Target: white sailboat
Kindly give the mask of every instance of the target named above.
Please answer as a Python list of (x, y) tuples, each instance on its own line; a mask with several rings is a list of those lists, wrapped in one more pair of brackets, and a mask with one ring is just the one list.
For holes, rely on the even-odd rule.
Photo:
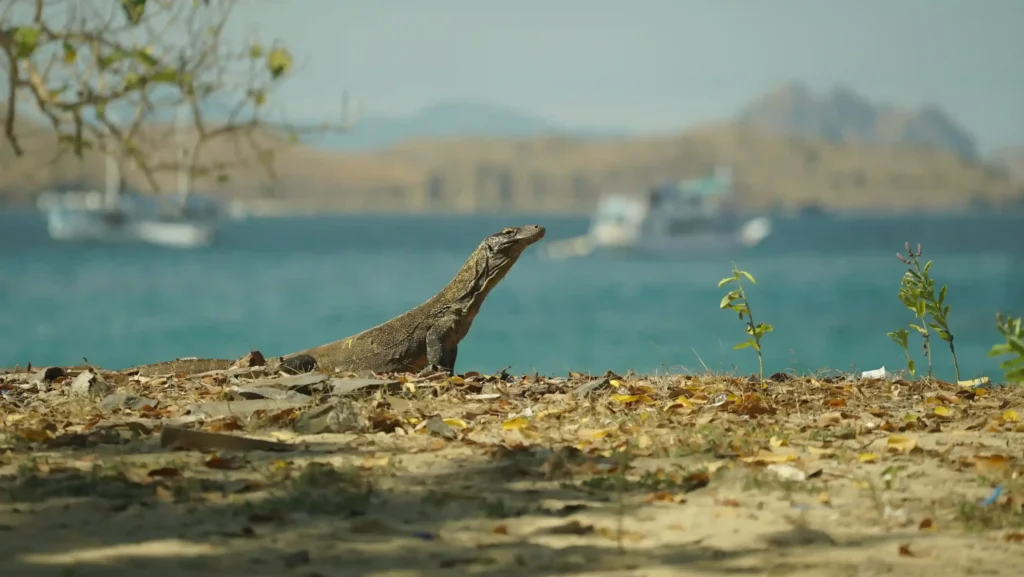
[(177, 248), (196, 248), (210, 246), (215, 242), (219, 217), (219, 207), (213, 203), (201, 203), (191, 196), (191, 180), (192, 164), (189, 157), (189, 149), (185, 142), (185, 106), (180, 106), (177, 112), (175, 124), (177, 147), (177, 188), (176, 201), (173, 205), (138, 223), (137, 232), (140, 239), (153, 244)]
[(107, 242), (127, 242), (137, 240), (133, 225), (131, 201), (122, 195), (123, 182), (119, 162), (120, 157), (118, 145), (114, 142), (108, 145), (105, 154), (105, 190), (82, 190), (44, 191), (37, 196), (37, 206), (46, 216), (48, 232), (53, 239), (64, 241)]
[(120, 163), (123, 158), (119, 144), (112, 138), (105, 152), (105, 187), (103, 191), (92, 190), (44, 191), (37, 198), (37, 206), (46, 215), (48, 233), (55, 240), (85, 242), (140, 242), (176, 248), (198, 248), (212, 245), (215, 241), (220, 213), (220, 205), (212, 200), (191, 196), (191, 167), (185, 163), (186, 149), (184, 145), (183, 114), (180, 108), (175, 128), (178, 144), (178, 187), (176, 199), (172, 202), (125, 191)]

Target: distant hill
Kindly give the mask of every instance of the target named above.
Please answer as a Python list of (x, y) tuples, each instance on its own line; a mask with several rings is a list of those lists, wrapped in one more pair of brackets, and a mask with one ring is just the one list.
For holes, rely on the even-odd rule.
[(741, 123), (788, 134), (819, 137), (832, 142), (904, 147), (923, 147), (949, 151), (966, 160), (978, 160), (977, 145), (972, 135), (940, 108), (928, 105), (918, 109), (906, 109), (875, 103), (845, 87), (838, 87), (818, 95), (801, 83), (789, 83), (756, 99), (738, 114), (737, 119)]
[(337, 150), (365, 151), (386, 149), (408, 140), (460, 137), (517, 138), (543, 136), (565, 136), (587, 138), (617, 137), (622, 135), (611, 130), (569, 128), (558, 125), (540, 117), (521, 112), (509, 107), (479, 102), (450, 100), (424, 107), (407, 116), (373, 116), (357, 120), (350, 130), (342, 134), (329, 134), (308, 140), (311, 145)]
[(1008, 175), (1018, 182), (1024, 184), (1024, 146), (1016, 146), (1002, 149), (995, 152), (990, 158), (991, 163), (1007, 171)]
[[(198, 191), (246, 202), (255, 212), (363, 212), (367, 211), (467, 213), (478, 212), (586, 213), (592, 210), (601, 194), (608, 191), (640, 192), (656, 180), (707, 175), (720, 162), (733, 166), (736, 190), (743, 205), (753, 209), (798, 209), (810, 206), (831, 210), (904, 211), (963, 210), (977, 208), (1005, 210), (1024, 206), (1024, 184), (1012, 181), (1003, 168), (964, 159), (949, 152), (927, 148), (894, 148), (833, 142), (819, 137), (786, 135), (734, 122), (702, 126), (671, 135), (608, 139), (594, 139), (548, 136), (510, 138), (476, 137), (410, 139), (384, 151), (340, 151), (301, 145), (287, 147), (281, 140), (274, 159), (278, 180), (272, 183), (254, 166), (229, 170), (226, 183), (209, 176), (196, 181)], [(55, 160), (55, 140), (47, 128), (22, 125), (23, 144), (30, 154), (15, 160), (9, 146), (0, 146), (0, 202), (29, 203), (40, 188), (103, 186), (103, 160), (91, 152), (81, 162), (67, 154)], [(140, 147), (159, 157), (170, 154), (170, 126), (152, 125), (140, 137)], [(246, 143), (225, 140), (211, 143), (204, 153), (206, 163), (233, 163)], [(127, 166), (125, 174), (129, 187), (144, 191), (150, 189), (141, 174)], [(165, 172), (157, 176), (163, 190), (173, 190), (174, 173)], [(259, 140), (270, 143), (266, 133)]]

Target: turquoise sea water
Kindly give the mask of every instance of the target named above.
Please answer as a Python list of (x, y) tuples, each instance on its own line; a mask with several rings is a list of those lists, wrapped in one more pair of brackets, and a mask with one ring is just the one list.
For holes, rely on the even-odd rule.
[[(494, 371), (510, 364), (513, 372), (704, 370), (755, 372), (757, 359), (750, 350), (731, 350), (744, 336), (737, 317), (717, 309), (722, 292), (716, 285), (735, 261), (760, 281), (748, 294), (757, 319), (776, 326), (764, 343), (766, 371), (903, 367), (902, 353), (884, 334), (912, 320), (895, 298), (903, 266), (894, 257), (905, 241), (922, 242), (938, 282), (948, 284), (952, 324), (965, 377), (999, 374), (986, 352), (999, 336), (994, 327), (994, 312), (1024, 314), (1024, 216), (994, 216), (782, 219), (775, 222), (775, 234), (760, 247), (743, 252), (672, 259), (601, 257), (549, 262), (530, 249), (488, 299), (460, 351), (456, 370)], [(548, 226), (548, 240), (583, 233), (585, 219), (517, 216), (421, 217), (356, 216), (253, 220), (228, 225), (219, 246), (195, 252), (134, 246), (68, 245), (49, 240), (40, 217), (32, 212), (0, 212), (0, 366), (78, 363), (83, 358), (110, 369), (186, 356), (235, 357), (255, 348), (274, 356), (340, 338), (385, 321), (425, 300), (442, 287), (484, 236), (507, 225), (535, 223)], [(937, 376), (953, 379), (947, 351), (936, 347)]]

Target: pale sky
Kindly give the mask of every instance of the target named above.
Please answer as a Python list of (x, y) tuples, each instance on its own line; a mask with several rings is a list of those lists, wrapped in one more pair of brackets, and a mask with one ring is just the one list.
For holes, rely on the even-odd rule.
[(1024, 141), (1024, 0), (286, 0), (245, 0), (237, 16), (239, 25), (256, 27), (265, 42), (280, 36), (304, 64), (280, 96), (291, 119), (338, 117), (341, 91), (348, 89), (367, 114), (404, 114), (443, 99), (472, 99), (507, 105), (567, 125), (601, 126), (643, 131), (667, 131), (730, 116), (752, 98), (786, 81), (802, 80), (818, 91), (842, 82), (873, 100), (908, 106), (932, 102), (940, 105), (976, 135), (981, 151)]

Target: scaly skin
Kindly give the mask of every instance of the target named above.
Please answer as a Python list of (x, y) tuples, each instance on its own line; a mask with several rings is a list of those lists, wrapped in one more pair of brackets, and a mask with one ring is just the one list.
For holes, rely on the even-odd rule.
[(545, 236), (545, 229), (537, 224), (518, 228), (507, 228), (485, 238), (449, 284), (436, 295), (417, 307), (391, 320), (352, 336), (285, 356), (282, 360), (282, 366), (305, 364), (308, 371), (313, 359), (321, 369), (346, 371), (401, 372), (416, 372), (432, 366), (454, 373), (458, 344), (467, 334), (487, 295), (505, 276), (525, 249)]

